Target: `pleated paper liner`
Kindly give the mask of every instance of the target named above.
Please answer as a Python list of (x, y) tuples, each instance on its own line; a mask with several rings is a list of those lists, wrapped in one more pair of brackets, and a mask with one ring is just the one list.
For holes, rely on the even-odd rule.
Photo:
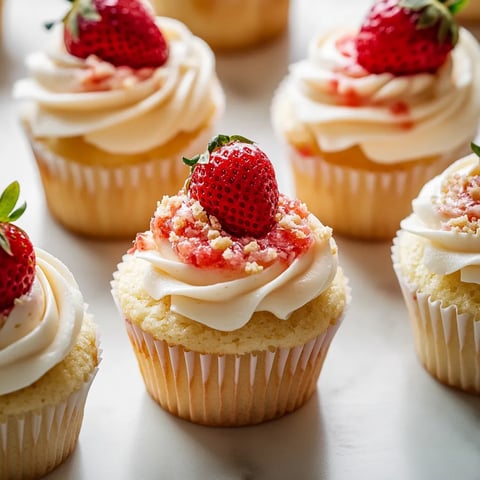
[(40, 478), (59, 465), (71, 454), (76, 446), (83, 418), (86, 399), (91, 385), (97, 371), (97, 367), (80, 389), (70, 394), (65, 401), (53, 406), (46, 406), (40, 410), (17, 416), (8, 416), (6, 420), (0, 423), (0, 478), (7, 480)]
[(425, 368), (434, 378), (447, 385), (472, 393), (480, 394), (480, 321), (476, 321), (473, 315), (466, 313), (459, 314), (456, 305), (444, 306), (440, 300), (433, 300), (429, 294), (419, 293), (414, 285), (409, 284), (403, 277), (396, 260), (396, 248), (394, 244), (393, 253), (394, 267), (409, 314), (417, 355)]
[(331, 326), (321, 335), (303, 345), (292, 348), (279, 348), (273, 351), (264, 351), (240, 355), (228, 354), (224, 355), (206, 354), (186, 350), (180, 346), (172, 346), (161, 340), (157, 340), (134, 323), (126, 320), (126, 327), (148, 392), (164, 409), (177, 416), (196, 423), (214, 426), (236, 426), (254, 424), (282, 416), (299, 408), (310, 398), (316, 388), (317, 381), (331, 342), (341, 322), (339, 318), (336, 324)]
[[(137, 233), (147, 230), (157, 203), (165, 194), (176, 194), (183, 185), (189, 173), (188, 167), (182, 163), (181, 154), (123, 166), (108, 167), (84, 164), (63, 158), (50, 150), (42, 142), (30, 137), (30, 144), (38, 166), (48, 207), (55, 219), (66, 228), (78, 234), (101, 238), (133, 238)], [(212, 125), (201, 131), (182, 153), (187, 156), (196, 154), (203, 151), (214, 133)]]
[(335, 233), (360, 239), (381, 240), (392, 239), (399, 227), (399, 223), (411, 211), (411, 202), (416, 196), (424, 183), (442, 171), (453, 161), (460, 158), (460, 151), (440, 157), (434, 161), (407, 162), (396, 170), (374, 171), (362, 170), (334, 164), (324, 160), (320, 155), (303, 155), (293, 147), (289, 147), (288, 153), (295, 183), (296, 194), (323, 223), (332, 227)]

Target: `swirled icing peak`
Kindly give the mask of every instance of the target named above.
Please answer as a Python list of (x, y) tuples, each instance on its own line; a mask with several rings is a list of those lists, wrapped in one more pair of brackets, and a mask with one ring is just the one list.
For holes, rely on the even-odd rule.
[(422, 73), (400, 76), (389, 73), (370, 74), (357, 63), (354, 42), (356, 29), (343, 28), (318, 35), (311, 40), (307, 58), (291, 65), (289, 74), (282, 83), (273, 100), (272, 117), (275, 129), (295, 145), (312, 142), (323, 151), (332, 152), (341, 151), (358, 145), (371, 160), (380, 163), (391, 163), (442, 154), (455, 150), (475, 137), (480, 107), (480, 50), (476, 40), (466, 29), (460, 29), (459, 41), (442, 66), (434, 73)]
[(74, 345), (81, 327), (85, 308), (83, 298), (71, 273), (60, 261), (37, 247), (35, 251), (37, 260), (36, 275), (31, 291), (19, 298), (0, 329), (0, 396), (31, 385), (64, 358)]
[(416, 199), (412, 202), (413, 213), (401, 222), (402, 229), (425, 238), (427, 242), (424, 257), (425, 264), (432, 272), (445, 275), (460, 270), (462, 282), (480, 283), (480, 168), (479, 159), (476, 155), (472, 154), (455, 162), (440, 175), (428, 182), (423, 188)]
[(215, 218), (207, 215), (199, 203), (181, 192), (177, 196), (164, 198), (159, 204), (151, 223), (150, 231), (138, 235), (134, 247), (130, 253), (151, 264), (144, 279), (144, 287), (152, 298), (160, 299), (170, 295), (172, 311), (186, 316), (217, 330), (232, 331), (245, 325), (255, 311), (269, 311), (282, 319), (288, 318), (290, 313), (318, 295), (329, 286), (335, 275), (337, 267), (337, 249), (331, 235), (331, 229), (324, 226), (310, 214), (302, 203), (280, 194), (278, 211), (273, 229), (262, 238), (244, 237), (234, 237), (223, 230)]
[(167, 62), (160, 67), (135, 69), (125, 66), (117, 67), (94, 56), (81, 59), (68, 54), (64, 48), (61, 26), (53, 32), (51, 48), (46, 52), (35, 52), (27, 57), (28, 78), (19, 80), (14, 86), (14, 97), (27, 101), (24, 115), (34, 136), (66, 138), (80, 136), (87, 142), (107, 152), (125, 154), (144, 152), (156, 147), (163, 146), (181, 132), (193, 132), (209, 122), (216, 112), (223, 110), (224, 96), (215, 72), (215, 59), (212, 51), (204, 41), (194, 35), (181, 23), (173, 19), (158, 16), (155, 22), (168, 40), (170, 53)]

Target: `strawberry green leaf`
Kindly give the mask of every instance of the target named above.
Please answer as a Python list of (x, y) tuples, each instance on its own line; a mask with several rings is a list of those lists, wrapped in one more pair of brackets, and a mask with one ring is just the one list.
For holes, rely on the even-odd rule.
[(12, 256), (13, 254), (11, 250), (10, 244), (8, 239), (1, 228), (0, 229), (0, 248), (4, 250), (8, 255)]
[(201, 155), (197, 155), (190, 159), (186, 157), (182, 157), (183, 162), (188, 166), (192, 167), (196, 165), (198, 163), (200, 156)]
[(192, 172), (196, 164), (205, 164), (209, 162), (210, 154), (216, 149), (235, 141), (242, 143), (253, 144), (254, 142), (247, 138), (239, 135), (234, 135), (230, 136), (221, 134), (219, 134), (212, 139), (208, 144), (207, 151), (204, 152), (195, 156), (191, 159), (184, 157), (182, 157), (183, 162), (188, 166), (190, 166)]
[(471, 144), (471, 148), (474, 153), (480, 158), (480, 146), (475, 144), (473, 141)]
[(64, 18), (64, 22), (66, 27), (69, 31), (73, 38), (78, 39), (79, 35), (79, 17), (82, 17), (83, 19), (95, 22), (101, 20), (101, 16), (98, 12), (92, 0), (74, 0), (72, 3), (72, 8), (68, 14)]
[(441, 16), (440, 11), (436, 8), (430, 5), (429, 4), (423, 11), (417, 24), (417, 28), (429, 28), (436, 24), (439, 20)]
[(400, 0), (399, 2), (399, 6), (406, 8), (410, 10), (418, 11), (432, 4), (432, 0)]
[(447, 1), (447, 7), (450, 12), (454, 15), (461, 11), (469, 1), (470, 0), (456, 0), (452, 1)]
[(230, 136), (219, 134), (210, 141), (208, 145), (208, 150), (211, 154), (215, 149), (228, 144), (235, 141), (243, 143), (253, 144), (254, 142), (247, 138), (239, 135), (234, 135)]
[(12, 212), (9, 216), (9, 222), (13, 222), (17, 220), (17, 219), (21, 217), (25, 211), (27, 206), (26, 202), (25, 201), (22, 205)]
[(419, 29), (426, 29), (432, 27), (438, 23), (438, 38), (441, 44), (448, 41), (450, 36), (453, 47), (458, 42), (458, 27), (453, 18), (453, 13), (451, 6), (455, 12), (460, 10), (466, 0), (453, 0), (453, 4), (447, 0), (400, 0), (399, 5), (406, 9), (419, 12), (419, 17), (416, 26)]
[(15, 209), (20, 193), (20, 186), (17, 180), (8, 185), (5, 189), (0, 196), (0, 222), (7, 223), (13, 222), (17, 220), (24, 212), (26, 208), (26, 201), (19, 207)]

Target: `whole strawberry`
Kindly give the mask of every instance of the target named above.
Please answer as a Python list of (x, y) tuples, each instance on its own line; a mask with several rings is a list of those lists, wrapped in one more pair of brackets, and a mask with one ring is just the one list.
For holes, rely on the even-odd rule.
[(190, 197), (198, 201), (207, 213), (216, 217), (225, 231), (236, 236), (249, 236), (260, 238), (269, 232), (274, 224), (278, 205), (279, 193), (273, 165), (264, 152), (250, 140), (240, 136), (217, 135), (209, 144), (207, 151), (191, 160), (184, 158), (184, 162), (192, 167), (192, 173), (189, 179), (188, 190)]
[(116, 66), (128, 66), (135, 69), (146, 67), (158, 67), (164, 64), (168, 58), (168, 47), (164, 37), (155, 23), (154, 16), (141, 0), (69, 0), (73, 3), (71, 9), (64, 18), (64, 41), (67, 51), (75, 57), (85, 58), (92, 54)]
[(458, 39), (458, 28), (452, 16), (462, 8), (466, 0), (377, 0), (367, 15), (355, 40), (357, 55), (357, 62), (370, 73), (380, 74), (388, 72), (398, 76), (420, 73), (434, 73), (445, 61), (447, 56), (456, 44)]
[(4, 191), (0, 197), (0, 318), (8, 314), (13, 307), (15, 299), (29, 292), (34, 281), (36, 258), (32, 244), (26, 233), (20, 228), (12, 223), (22, 215), (26, 207), (25, 203), (15, 209), (19, 196), (20, 188), (18, 182), (12, 182)]

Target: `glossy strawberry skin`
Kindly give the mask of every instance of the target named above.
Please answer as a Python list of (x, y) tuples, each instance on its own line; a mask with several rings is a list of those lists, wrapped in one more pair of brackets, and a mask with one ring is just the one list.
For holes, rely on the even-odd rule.
[(357, 62), (370, 73), (379, 74), (387, 72), (397, 76), (421, 73), (435, 73), (445, 62), (447, 56), (453, 47), (454, 41), (450, 35), (443, 41), (439, 41), (439, 23), (427, 28), (418, 28), (421, 12), (408, 9), (399, 5), (399, 0), (379, 0), (372, 7), (361, 27), (356, 40)]
[(100, 19), (87, 18), (74, 10), (65, 18), (64, 41), (67, 51), (74, 56), (81, 58), (86, 58), (90, 55), (94, 55), (116, 66), (126, 66), (136, 69), (147, 67), (155, 68), (164, 64), (168, 58), (168, 46), (162, 34), (155, 23), (153, 16), (139, 0), (90, 0)]
[(216, 217), (224, 230), (237, 237), (250, 236), (259, 238), (267, 234), (273, 227), (278, 206), (279, 192), (274, 170), (272, 164), (266, 155), (258, 146), (234, 141), (214, 150), (210, 154), (209, 163), (199, 163), (195, 166), (190, 180), (189, 191), (191, 198), (198, 200), (207, 213)]
[(7, 315), (14, 305), (14, 300), (29, 292), (32, 286), (35, 276), (35, 272), (36, 258), (33, 246), (27, 234), (20, 228), (10, 223), (0, 223), (0, 228), (10, 244), (11, 255), (4, 250), (0, 248), (0, 315)]

